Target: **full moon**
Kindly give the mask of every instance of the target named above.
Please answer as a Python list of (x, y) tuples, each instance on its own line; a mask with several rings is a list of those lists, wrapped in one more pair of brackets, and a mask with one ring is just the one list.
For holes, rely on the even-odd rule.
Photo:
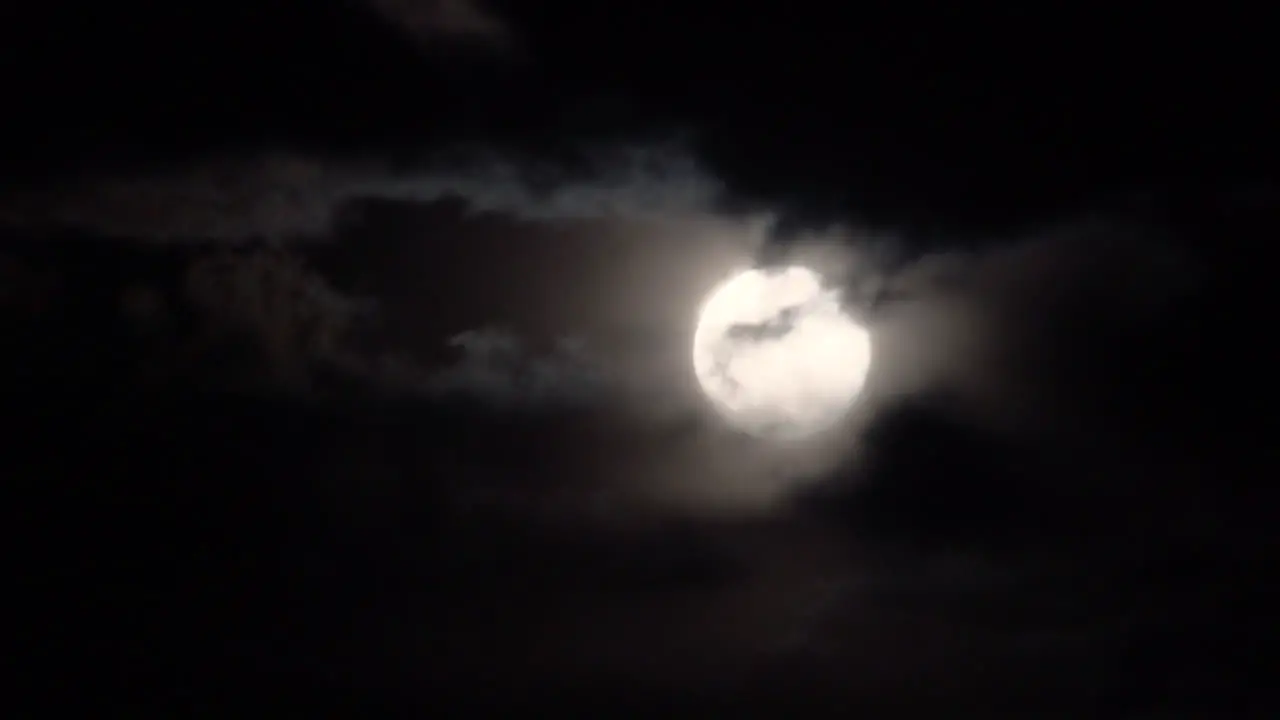
[(823, 287), (819, 275), (803, 267), (790, 267), (783, 269), (752, 269), (741, 272), (714, 289), (702, 306), (693, 340), (693, 366), (700, 385), (716, 410), (733, 425), (750, 434), (775, 439), (796, 439), (820, 433), (840, 420), (861, 392), (871, 363), (870, 334), (843, 311), (838, 292)]

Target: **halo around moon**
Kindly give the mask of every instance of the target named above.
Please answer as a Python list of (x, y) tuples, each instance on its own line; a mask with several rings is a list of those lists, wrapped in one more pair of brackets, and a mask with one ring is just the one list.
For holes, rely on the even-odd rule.
[(838, 292), (823, 287), (819, 275), (803, 267), (790, 267), (776, 270), (751, 269), (739, 273), (713, 290), (702, 306), (693, 342), (693, 367), (699, 383), (715, 409), (733, 425), (753, 435), (776, 439), (797, 439), (819, 433), (840, 421), (861, 392), (871, 363), (871, 335), (843, 311)]

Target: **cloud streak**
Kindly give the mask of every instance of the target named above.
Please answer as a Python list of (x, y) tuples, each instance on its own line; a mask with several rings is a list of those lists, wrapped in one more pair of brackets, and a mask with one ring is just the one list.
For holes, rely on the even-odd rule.
[(329, 239), (344, 206), (363, 198), (425, 203), (459, 198), (477, 213), (502, 213), (533, 220), (666, 218), (707, 211), (723, 196), (723, 186), (698, 163), (681, 141), (646, 144), (602, 144), (578, 149), (573, 159), (561, 161), (503, 153), (491, 148), (456, 148), (419, 161), (390, 161), (375, 157), (357, 159), (327, 158), (281, 153), (215, 159), (149, 172), (85, 178), (56, 187), (34, 188), (13, 195), (0, 208), (0, 223), (35, 230), (71, 229), (121, 238), (164, 243), (217, 241), (234, 243), (262, 237), (285, 243)]
[(459, 148), (439, 155), (427, 165), (431, 171), (366, 182), (359, 190), (367, 196), (426, 201), (450, 196), (464, 199), (478, 212), (508, 213), (535, 220), (590, 218), (658, 219), (710, 210), (723, 197), (725, 188), (692, 154), (685, 142), (678, 140), (645, 144), (597, 144), (577, 149), (574, 158), (554, 160), (504, 153), (488, 147)]

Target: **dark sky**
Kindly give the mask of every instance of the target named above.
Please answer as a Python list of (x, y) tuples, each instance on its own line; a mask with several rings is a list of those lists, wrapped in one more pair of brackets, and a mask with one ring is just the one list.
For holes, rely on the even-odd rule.
[[(894, 5), (328, 0), (54, 2), (3, 10), (5, 129), (0, 135), (0, 309), (12, 347), (3, 365), (11, 447), (5, 456), (22, 591), (20, 646), (35, 707), (53, 711), (61, 700), (161, 714), (309, 709), (367, 716), (419, 714), (444, 703), (529, 708), (584, 703), (612, 712), (637, 701), (723, 711), (772, 703), (931, 715), (1267, 715), (1265, 577), (1272, 547), (1270, 243), (1279, 227), (1266, 23), (1209, 12), (1057, 17), (1038, 9), (932, 14)], [(734, 433), (696, 391), (689, 354), (698, 303), (732, 270), (790, 261), (818, 270), (871, 330), (876, 353), (866, 392), (844, 423), (807, 443), (784, 446)]]

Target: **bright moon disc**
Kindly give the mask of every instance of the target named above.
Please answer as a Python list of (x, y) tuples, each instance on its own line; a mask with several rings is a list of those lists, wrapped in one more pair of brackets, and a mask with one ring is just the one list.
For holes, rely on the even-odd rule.
[(739, 273), (715, 289), (702, 307), (693, 343), (693, 366), (700, 385), (718, 411), (732, 424), (753, 435), (792, 440), (821, 432), (840, 420), (861, 391), (871, 362), (870, 334), (842, 310), (838, 292), (823, 288), (819, 275), (803, 267), (771, 270), (752, 269)]

